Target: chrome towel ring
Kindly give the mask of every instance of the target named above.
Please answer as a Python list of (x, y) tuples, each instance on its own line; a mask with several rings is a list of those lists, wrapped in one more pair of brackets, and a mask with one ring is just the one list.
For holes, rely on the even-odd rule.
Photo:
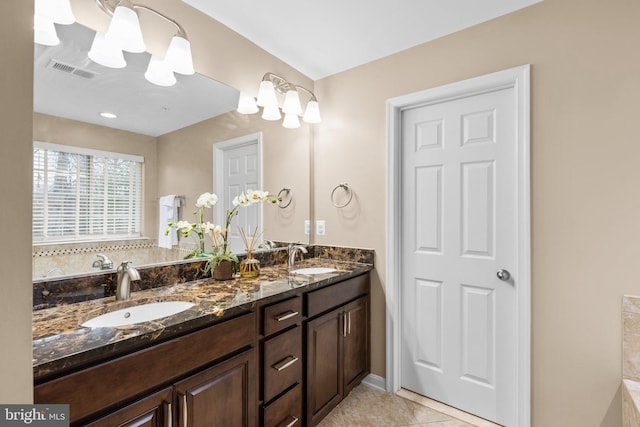
[[(335, 187), (331, 193), (331, 200), (333, 205), (338, 208), (343, 208), (347, 206), (351, 201), (353, 196), (353, 192), (352, 190), (347, 183), (341, 183)], [(348, 198), (345, 203), (341, 204), (336, 203), (335, 194), (338, 189), (342, 189), (347, 193), (348, 197)]]
[[(276, 202), (278, 206), (279, 207), (283, 209), (288, 207), (291, 203), (293, 198), (292, 191), (290, 188), (283, 188), (278, 192), (277, 197), (278, 201)], [(288, 197), (288, 201), (284, 202)], [(283, 196), (284, 193), (284, 198)]]

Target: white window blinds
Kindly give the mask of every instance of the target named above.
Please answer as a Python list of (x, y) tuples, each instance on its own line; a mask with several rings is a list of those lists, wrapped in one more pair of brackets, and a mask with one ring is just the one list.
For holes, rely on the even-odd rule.
[(92, 150), (45, 143), (34, 143), (33, 160), (33, 242), (92, 240), (108, 238), (140, 237), (142, 198), (142, 169), (144, 157)]

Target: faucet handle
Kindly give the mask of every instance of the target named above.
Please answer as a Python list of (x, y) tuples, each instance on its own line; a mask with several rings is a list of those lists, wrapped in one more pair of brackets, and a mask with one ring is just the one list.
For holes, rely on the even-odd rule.
[(132, 262), (131, 260), (126, 260), (128, 261), (122, 261), (119, 267), (117, 268), (124, 270), (125, 270), (129, 268), (129, 264), (133, 263)]

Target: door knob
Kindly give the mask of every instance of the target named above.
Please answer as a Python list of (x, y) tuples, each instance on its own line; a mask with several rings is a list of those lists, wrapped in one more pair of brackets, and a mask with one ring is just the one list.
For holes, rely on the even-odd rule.
[(496, 272), (498, 278), (503, 281), (507, 281), (510, 279), (511, 275), (508, 270), (502, 269)]

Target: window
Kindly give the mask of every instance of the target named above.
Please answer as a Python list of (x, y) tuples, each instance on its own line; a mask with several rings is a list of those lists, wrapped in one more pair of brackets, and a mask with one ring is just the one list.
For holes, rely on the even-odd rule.
[(33, 242), (93, 240), (113, 238), (140, 237), (141, 223), (142, 189), (142, 175), (143, 157), (46, 143), (34, 142), (33, 161)]

